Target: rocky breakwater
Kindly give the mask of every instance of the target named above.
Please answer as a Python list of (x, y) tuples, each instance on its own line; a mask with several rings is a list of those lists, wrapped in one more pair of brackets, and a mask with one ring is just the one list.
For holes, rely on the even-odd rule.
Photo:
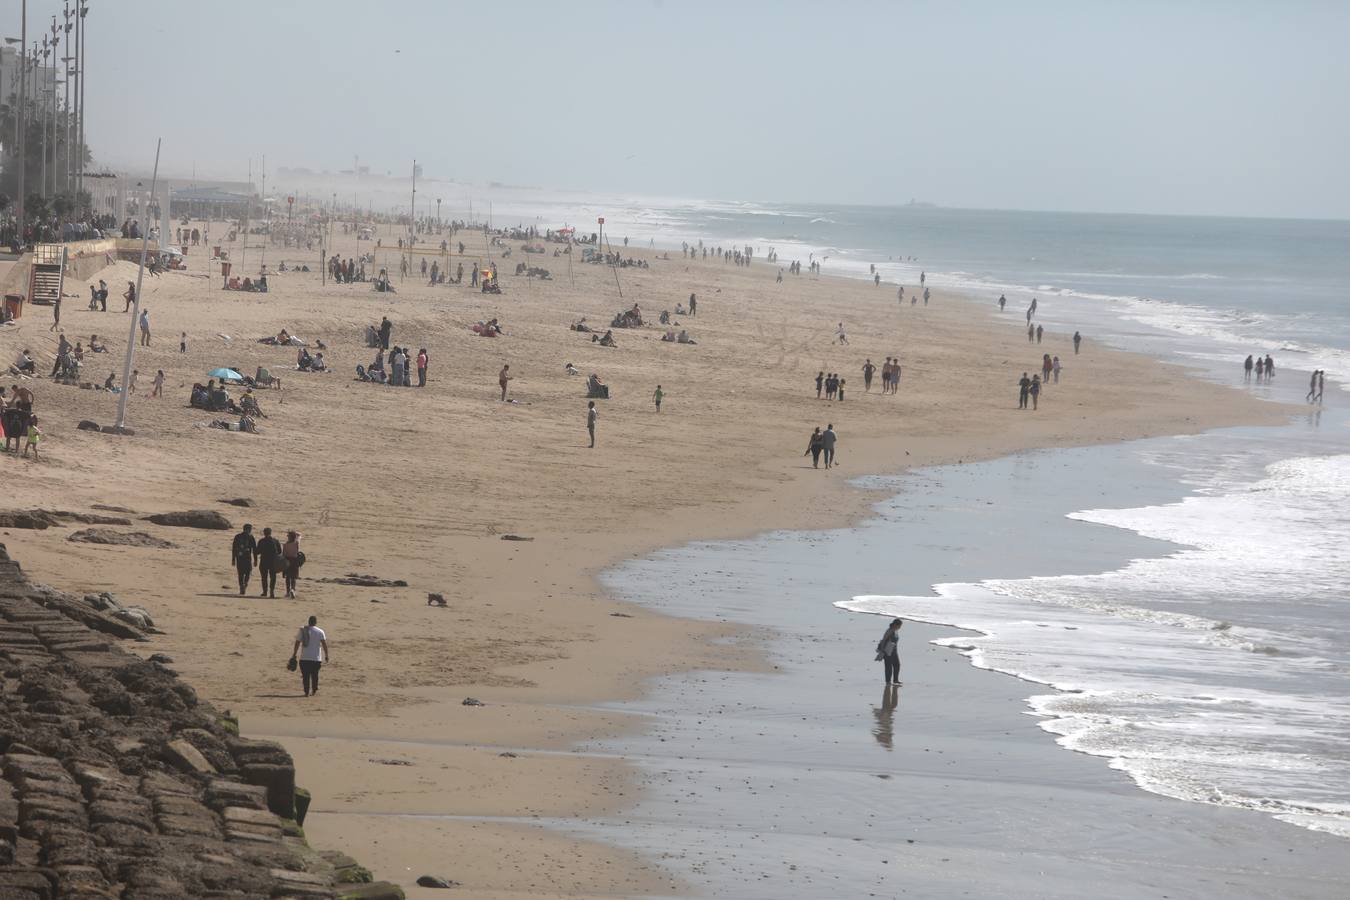
[(192, 687), (174, 675), (165, 656), (146, 661), (120, 648), (119, 641), (140, 637), (129, 623), (92, 609), (78, 598), (30, 582), (0, 544), (0, 900), (178, 900), (182, 898), (331, 898), (345, 900), (392, 900), (405, 896), (397, 886), (372, 882), (370, 873), (341, 853), (316, 851), (305, 843), (302, 827), (309, 796), (297, 787), (293, 760), (279, 744), (242, 738), (235, 721), (199, 699)]

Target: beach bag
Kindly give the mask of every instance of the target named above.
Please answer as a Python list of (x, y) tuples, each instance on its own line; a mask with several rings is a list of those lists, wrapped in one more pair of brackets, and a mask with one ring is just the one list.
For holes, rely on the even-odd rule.
[(296, 671), (298, 667), (298, 663), (296, 657), (292, 656), (292, 657), (288, 659), (287, 666), (287, 670), (292, 672)]

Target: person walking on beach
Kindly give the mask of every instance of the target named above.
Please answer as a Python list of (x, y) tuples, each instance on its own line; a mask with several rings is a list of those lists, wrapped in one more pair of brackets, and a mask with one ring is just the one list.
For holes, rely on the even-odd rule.
[(1028, 405), (1031, 383), (1028, 373), (1024, 372), (1021, 378), (1018, 382), (1019, 390), (1019, 409), (1026, 409)]
[(151, 338), (150, 324), (148, 318), (148, 309), (143, 309), (140, 317), (139, 324), (141, 336), (141, 345), (146, 347), (150, 346)]
[(821, 437), (826, 469), (832, 468), (834, 464), (837, 435), (833, 428), (832, 424), (827, 424), (826, 430)]
[(865, 392), (869, 392), (876, 367), (871, 362), (869, 357), (862, 368), (864, 380), (864, 386)]
[(325, 631), (317, 626), (317, 616), (310, 616), (306, 625), (301, 627), (293, 647), (292, 660), (298, 659), (298, 664), (302, 677), (302, 686), (306, 697), (317, 694), (319, 687), (319, 674), (322, 663), (329, 660), (329, 653)]
[(509, 383), (513, 379), (509, 372), (509, 364), (505, 364), (499, 373), (500, 398), (501, 402), (505, 402)]
[(1305, 399), (1309, 403), (1313, 402), (1317, 392), (1318, 378), (1320, 370), (1314, 370), (1311, 375), (1310, 383), (1310, 387)]
[(821, 454), (824, 448), (822, 434), (820, 428), (817, 426), (810, 437), (807, 448), (803, 455), (811, 454), (813, 464), (813, 468), (818, 468)]
[(39, 457), (39, 443), (43, 434), (38, 425), (39, 420), (38, 416), (30, 414), (28, 418), (26, 433), (26, 440), (23, 450), (22, 455), (25, 459), (31, 450), (36, 461)]
[(1264, 360), (1259, 355), (1255, 362), (1255, 377), (1258, 384), (1262, 381), (1264, 372)]
[(129, 281), (127, 290), (123, 295), (126, 302), (124, 309), (124, 313), (129, 312), (136, 300), (136, 288), (134, 282)]
[(282, 545), (273, 535), (271, 527), (264, 527), (262, 540), (257, 541), (254, 553), (254, 561), (257, 566), (262, 587), (261, 597), (275, 598), (275, 586), (277, 575), (283, 564)]
[(1043, 326), (1037, 324), (1035, 331), (1036, 343), (1041, 343), (1043, 336)]
[(285, 596), (289, 599), (294, 599), (299, 572), (305, 561), (305, 557), (300, 548), (301, 534), (295, 531), (287, 531), (287, 541), (282, 545), (281, 557), (284, 567)]
[(1033, 313), (1033, 307), (1028, 307), (1026, 314), (1026, 320), (1029, 326), (1030, 325)]
[(231, 554), (232, 564), (236, 567), (240, 596), (245, 595), (251, 576), (257, 551), (257, 543), (252, 533), (252, 524), (245, 523), (240, 534), (235, 535), (232, 544)]
[(1007, 300), (1005, 295), (1000, 295), (998, 302), (1000, 312), (1004, 311), (1006, 304)]
[(1052, 358), (1052, 365), (1053, 379), (1054, 383), (1058, 384), (1060, 379), (1061, 365), (1059, 357), (1057, 355)]
[(392, 330), (392, 322), (386, 317), (382, 317), (382, 321), (379, 330), (380, 349), (385, 350), (389, 349)]
[(416, 362), (418, 378), (418, 387), (425, 387), (429, 358), (426, 348), (421, 348), (416, 358)]
[(587, 419), (587, 427), (590, 441), (589, 448), (595, 448), (596, 424), (598, 417), (598, 411), (593, 400), (588, 402)]
[(896, 618), (890, 624), (876, 648), (876, 660), (884, 662), (884, 683), (889, 684), (899, 684), (900, 666), (898, 655), (898, 633), (903, 624), (902, 619)]
[(689, 299), (689, 313), (691, 317), (696, 316), (697, 302), (696, 295), (691, 292)]
[(1318, 377), (1318, 381), (1316, 399), (1317, 403), (1321, 404), (1323, 400), (1325, 374), (1325, 370), (1319, 370)]
[(838, 402), (843, 402), (844, 398), (844, 387), (847, 379), (840, 378), (837, 383), (836, 396)]
[(652, 397), (654, 403), (656, 412), (659, 414), (661, 410), (661, 406), (664, 396), (662, 388), (658, 383)]
[(61, 298), (58, 296), (55, 301), (53, 307), (53, 321), (48, 331), (59, 331), (60, 327)]
[(1272, 357), (1268, 354), (1265, 357), (1265, 376), (1268, 383), (1273, 379), (1275, 368), (1275, 364)]
[(1029, 388), (1029, 392), (1033, 410), (1038, 409), (1038, 400), (1042, 385), (1039, 375), (1033, 375), (1031, 383)]
[(165, 374), (162, 370), (158, 370), (152, 384), (152, 398), (162, 398), (163, 385), (165, 378)]
[(836, 332), (836, 342), (843, 345), (847, 345), (848, 342), (843, 324), (841, 321), (838, 325)]
[(182, 332), (180, 338), (180, 354), (185, 354), (187, 351), (187, 337), (186, 332)]
[(816, 377), (815, 381), (817, 394), (817, 399), (821, 399), (825, 380), (825, 373), (821, 370)]
[(1078, 355), (1082, 339), (1081, 334), (1076, 330), (1073, 337), (1073, 343), (1075, 355)]
[(1249, 354), (1244, 361), (1243, 365), (1244, 373), (1244, 382), (1250, 382), (1254, 365), (1254, 360), (1253, 356)]
[(1038, 305), (1038, 301), (1034, 296), (1031, 301), (1029, 311), (1033, 316), (1036, 312)]

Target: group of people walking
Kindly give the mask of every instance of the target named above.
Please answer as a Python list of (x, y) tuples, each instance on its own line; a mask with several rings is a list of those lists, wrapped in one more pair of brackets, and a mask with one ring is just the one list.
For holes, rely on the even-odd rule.
[(1271, 381), (1274, 375), (1275, 365), (1272, 357), (1268, 354), (1263, 357), (1259, 355), (1248, 355), (1244, 362), (1244, 381), (1250, 381), (1254, 375), (1258, 383)]
[(810, 437), (804, 456), (809, 454), (812, 458), (813, 468), (819, 468), (822, 455), (824, 459), (824, 464), (827, 469), (832, 468), (835, 463), (835, 451), (837, 440), (837, 436), (832, 424), (827, 424), (824, 432), (817, 426)]
[(246, 595), (255, 566), (259, 573), (262, 589), (259, 596), (275, 598), (275, 587), (278, 574), (283, 576), (285, 597), (293, 600), (300, 571), (305, 561), (305, 556), (300, 547), (301, 534), (295, 531), (288, 531), (284, 543), (275, 538), (270, 527), (264, 528), (262, 538), (254, 538), (252, 524), (245, 524), (232, 541), (231, 563), (236, 569), (240, 596)]

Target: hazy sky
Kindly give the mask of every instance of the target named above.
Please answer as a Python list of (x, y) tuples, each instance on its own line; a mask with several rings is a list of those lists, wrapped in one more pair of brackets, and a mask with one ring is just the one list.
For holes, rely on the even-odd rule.
[[(197, 171), (242, 180), (249, 160), (267, 155), (268, 165), (342, 170), (358, 155), (376, 171), (407, 171), (415, 156), (430, 175), (571, 189), (729, 199), (880, 203), (920, 200), (974, 207), (1350, 218), (1350, 51), (1349, 2), (876, 2), (712, 2), (661, 0), (463, 3), (440, 0), (238, 0), (182, 3), (163, 0), (89, 0), (88, 134), (96, 156), (116, 166), (149, 162), (160, 134), (170, 175)], [(57, 0), (28, 0), (30, 31), (61, 8)], [(18, 0), (5, 0), (0, 11), (0, 34), (18, 34)]]

